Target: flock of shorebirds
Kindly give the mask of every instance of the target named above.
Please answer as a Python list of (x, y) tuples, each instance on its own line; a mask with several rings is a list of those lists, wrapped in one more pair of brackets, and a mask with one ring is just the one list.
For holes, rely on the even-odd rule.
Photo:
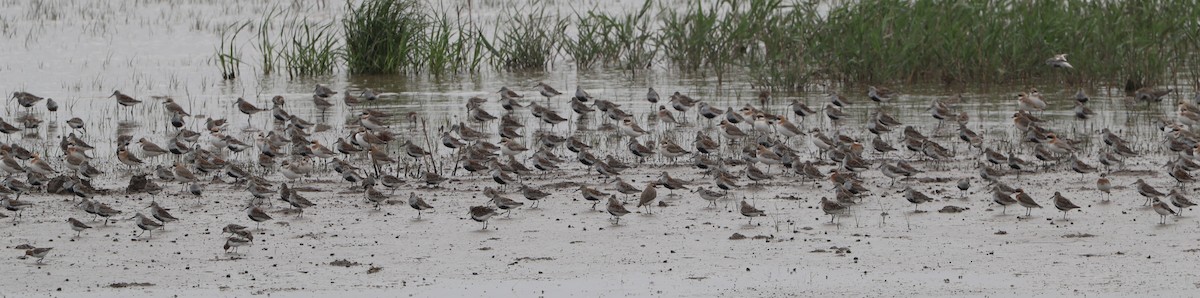
[[(1006, 184), (1004, 176), (1069, 169), (1084, 175), (1102, 171), (1081, 159), (1085, 152), (1036, 116), (1049, 105), (1037, 88), (1017, 94), (1011, 129), (1020, 139), (1019, 145), (1003, 140), (989, 142), (967, 126), (969, 115), (954, 108), (961, 96), (933, 99), (926, 110), (941, 128), (947, 120), (957, 124), (958, 140), (969, 146), (959, 153), (890, 115), (884, 107), (900, 94), (883, 87), (868, 86), (866, 98), (878, 104), (867, 115), (865, 128), (842, 125), (850, 115), (842, 109), (856, 103), (837, 92), (829, 92), (818, 111), (798, 98), (786, 106), (791, 109), (781, 114), (768, 113), (771, 92), (759, 91), (756, 104), (722, 108), (677, 92), (663, 98), (651, 87), (644, 98), (652, 113), (642, 118), (626, 110), (642, 100), (620, 103), (593, 97), (580, 87), (568, 98), (570, 111), (565, 116), (553, 107), (562, 93), (542, 82), (532, 87), (546, 102), (545, 106), (505, 86), (497, 92), (502, 115), (493, 115), (484, 108), (491, 100), (481, 96), (467, 99), (464, 120), (435, 135), (428, 132), (418, 113), (408, 113), (403, 120), (363, 105), (383, 95), (370, 90), (342, 92), (342, 102), (358, 116), (329, 148), (311, 135), (329, 129), (287, 112), (285, 97), (275, 95), (268, 110), (239, 97), (234, 106), (247, 117), (248, 141), (227, 134), (228, 120), (208, 118), (197, 132), (186, 123), (194, 117), (169, 97), (158, 97), (174, 131), (160, 141), (121, 135), (115, 142), (117, 167), (130, 169), (127, 193), (146, 193), (157, 198), (167, 184), (177, 184), (181, 194), (201, 198), (207, 185), (225, 182), (249, 193), (245, 216), (256, 224), (273, 219), (264, 206), (278, 199), (299, 216), (316, 202), (305, 197), (312, 188), (296, 186), (295, 181), (333, 173), (322, 168), (330, 167), (378, 210), (399, 189), (408, 189), (407, 202), (419, 219), (424, 211), (435, 208), (422, 197), (425, 188), (435, 188), (452, 179), (470, 179), (477, 172), (497, 184), (483, 189), (487, 204), (468, 207), (469, 217), (487, 229), (489, 218), (523, 207), (526, 203), (505, 196), (510, 191), (524, 197), (533, 208), (550, 196), (577, 196), (596, 206), (603, 203), (615, 226), (630, 210), (622, 197), (635, 198), (636, 207), (652, 215), (659, 188), (688, 191), (713, 206), (730, 197), (730, 191), (792, 175), (809, 181), (829, 181), (833, 195), (821, 199), (819, 207), (835, 224), (838, 216), (847, 213), (871, 192), (860, 174), (874, 169), (894, 182), (924, 172), (909, 161), (932, 167), (960, 156), (978, 169), (978, 178), (988, 183), (994, 203), (1005, 208), (1014, 204), (1026, 208), (1026, 218), (1043, 205), (1023, 190)], [(0, 204), (16, 222), (24, 210), (38, 205), (20, 197), (31, 192), (75, 197), (74, 207), (93, 216), (88, 222), (71, 217), (65, 220), (77, 238), (102, 216), (104, 225), (127, 215), (147, 235), (179, 219), (155, 199), (144, 213), (116, 209), (105, 203), (113, 190), (97, 190), (90, 181), (105, 174), (89, 152), (95, 148), (75, 133), (85, 133), (87, 126), (79, 117), (65, 121), (73, 131), (60, 139), (61, 158), (47, 158), (14, 143), (0, 146), (0, 169), (8, 175), (2, 182)], [(1200, 138), (1188, 128), (1200, 124), (1199, 103), (1179, 100), (1176, 119), (1161, 123), (1172, 158), (1165, 171), (1180, 184), (1166, 194), (1140, 178), (1132, 185), (1165, 225), (1167, 217), (1195, 205), (1183, 195), (1182, 186), (1196, 179), (1189, 173), (1199, 169)], [(623, 172), (649, 161), (674, 164), (681, 160), (701, 171), (712, 187), (696, 187), (702, 182), (684, 181), (665, 171), (643, 185), (634, 185), (621, 178)], [(1139, 155), (1122, 136), (1103, 128), (1103, 146), (1094, 154), (1106, 170), (1121, 166), (1126, 158)], [(571, 194), (554, 194), (544, 188), (525, 184), (536, 174), (570, 174), (603, 178), (602, 182), (581, 183)], [(254, 229), (231, 223), (221, 230), (229, 235), (222, 246), (228, 251), (254, 243)], [(58, 111), (58, 103), (26, 92), (14, 92), (11, 98), (28, 110), (42, 101), (49, 112)], [(337, 92), (317, 84), (311, 105), (325, 114)], [(1160, 102), (1172, 89), (1141, 88), (1132, 93), (1133, 98), (1150, 103)], [(1083, 121), (1095, 115), (1087, 106), (1089, 98), (1082, 90), (1074, 96), (1074, 116)], [(40, 120), (24, 115), (19, 127), (0, 119), (0, 132), (9, 134), (36, 127)], [(1080, 207), (1058, 191), (1047, 202), (1064, 214)], [(910, 186), (903, 189), (903, 197), (915, 207), (934, 199)], [(750, 220), (767, 215), (742, 197), (737, 210)], [(121, 107), (134, 107), (143, 101), (115, 90), (111, 95)], [(269, 112), (271, 124), (265, 130), (252, 129), (253, 116)], [(1106, 194), (1115, 189), (1106, 174), (1099, 174), (1095, 189)], [(25, 254), (41, 262), (51, 248), (29, 247)], [(1072, 68), (1063, 54), (1045, 61), (1051, 67)], [(565, 136), (555, 127), (572, 119), (577, 128)], [(971, 188), (973, 176), (959, 180), (956, 187), (964, 192)], [(805, 130), (804, 123), (809, 116), (829, 119)], [(913, 153), (909, 158), (888, 156), (903, 149)], [(643, 128), (637, 120), (646, 119), (653, 127)], [(1043, 161), (1041, 167), (1021, 155)], [(531, 138), (521, 134), (532, 129)]]

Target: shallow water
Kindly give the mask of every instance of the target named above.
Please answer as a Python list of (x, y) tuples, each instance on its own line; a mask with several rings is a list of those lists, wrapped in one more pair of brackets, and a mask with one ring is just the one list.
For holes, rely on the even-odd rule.
[[(655, 108), (643, 100), (647, 86), (655, 88), (665, 97), (675, 90), (718, 107), (740, 107), (748, 103), (760, 106), (747, 74), (733, 72), (719, 82), (713, 75), (674, 72), (660, 60), (650, 69), (634, 73), (618, 71), (579, 71), (561, 57), (547, 71), (515, 73), (484, 69), (480, 73), (435, 77), (423, 75), (375, 76), (350, 76), (341, 68), (335, 75), (288, 80), (285, 74), (261, 75), (252, 61), (241, 66), (241, 78), (223, 81), (212, 59), (220, 40), (217, 31), (232, 24), (257, 19), (274, 8), (313, 21), (337, 21), (345, 7), (337, 1), (298, 1), (284, 4), (221, 0), (199, 1), (139, 1), (135, 2), (6, 0), (0, 13), (0, 35), (7, 41), (0, 44), (0, 91), (26, 91), (58, 101), (63, 109), (56, 115), (47, 113), (41, 103), (32, 111), (48, 121), (36, 131), (26, 131), (28, 144), (51, 144), (70, 130), (56, 129), (64, 120), (78, 116), (90, 124), (85, 139), (99, 144), (97, 156), (110, 156), (114, 149), (111, 141), (118, 133), (161, 140), (173, 132), (156, 96), (170, 96), (197, 117), (188, 120), (188, 129), (201, 130), (205, 117), (228, 118), (233, 128), (247, 127), (247, 118), (231, 105), (240, 96), (262, 107), (268, 107), (271, 96), (281, 95), (288, 99), (287, 111), (309, 120), (332, 126), (331, 132), (315, 136), (327, 144), (348, 132), (345, 125), (362, 108), (349, 108), (340, 103), (340, 94), (332, 98), (336, 105), (323, 115), (312, 106), (310, 98), (314, 83), (325, 84), (340, 92), (358, 93), (366, 87), (392, 95), (365, 106), (402, 116), (414, 111), (428, 121), (431, 135), (441, 127), (464, 120), (463, 100), (474, 95), (497, 99), (496, 90), (506, 85), (537, 101), (534, 83), (545, 82), (568, 94), (581, 85), (595, 97), (620, 103), (645, 126), (653, 126), (647, 117)], [(1014, 107), (1012, 96), (1028, 86), (926, 86), (891, 86), (904, 95), (883, 107), (906, 124), (927, 132), (939, 126), (925, 109), (931, 100), (962, 92), (965, 101), (956, 106), (972, 118), (970, 127), (998, 138), (1009, 138), (1003, 131)], [(814, 85), (801, 92), (775, 91), (773, 100), (762, 108), (782, 114), (793, 99), (800, 99), (815, 108), (823, 107), (830, 89), (843, 93), (855, 104), (845, 110), (852, 117), (840, 126), (860, 128), (867, 113), (879, 106), (865, 98), (865, 85), (836, 85), (832, 88)], [(1124, 96), (1116, 89), (1085, 87), (1094, 100), (1088, 105), (1101, 114), (1085, 128), (1116, 125), (1118, 130), (1145, 131), (1151, 121), (1170, 108), (1126, 110), (1120, 103)], [(1051, 108), (1041, 115), (1058, 127), (1072, 127), (1070, 97), (1076, 88), (1059, 81), (1037, 85), (1051, 101)], [(492, 8), (541, 4), (521, 1), (480, 1), (468, 16), (489, 28), (500, 15)], [(548, 2), (551, 8), (565, 14), (573, 8), (596, 7), (601, 10), (632, 11), (641, 5), (642, 1), (620, 1), (613, 4)], [(116, 89), (145, 101), (131, 109), (120, 107), (109, 96)], [(571, 114), (564, 94), (549, 105), (565, 116)], [(811, 117), (803, 123), (809, 127), (829, 127), (823, 117)], [(243, 58), (252, 60), (256, 51), (249, 41), (242, 41)], [(9, 100), (6, 119), (11, 122), (22, 109)], [(266, 127), (269, 116), (261, 114), (252, 117), (251, 126)], [(407, 137), (420, 138), (405, 127), (401, 116), (394, 123)], [(250, 143), (256, 132), (234, 135)], [(493, 103), (484, 107), (497, 116), (502, 111)], [(602, 122), (590, 121), (581, 124), (593, 129)], [(954, 136), (953, 126), (938, 131)], [(1193, 93), (1189, 90), (1171, 95), (1175, 98)], [(1082, 138), (1085, 125), (1074, 138)], [(530, 116), (529, 127), (538, 127)], [(855, 135), (862, 129), (846, 130)], [(565, 124), (554, 129), (569, 130)]]

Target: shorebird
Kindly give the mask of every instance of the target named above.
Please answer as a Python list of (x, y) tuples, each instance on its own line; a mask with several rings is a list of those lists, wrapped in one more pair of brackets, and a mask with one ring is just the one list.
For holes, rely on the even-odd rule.
[(966, 193), (970, 188), (971, 187), (970, 182), (970, 177), (966, 177), (961, 179), (960, 179), (957, 184), (957, 188), (960, 189), (961, 194), (961, 198), (966, 198)]
[(538, 89), (539, 93), (549, 101), (551, 97), (557, 96), (562, 94), (562, 93), (548, 85), (543, 82), (538, 82), (534, 87)]
[(1094, 116), (1095, 112), (1091, 109), (1084, 105), (1084, 102), (1076, 101), (1074, 105), (1073, 111), (1076, 119), (1081, 120), (1087, 120)]
[(1138, 89), (1134, 91), (1134, 95), (1137, 100), (1144, 101), (1148, 103), (1155, 102), (1161, 102), (1163, 97), (1169, 94), (1175, 90), (1173, 89), (1162, 89), (1154, 87), (1147, 86)]
[(1065, 221), (1067, 212), (1071, 210), (1080, 208), (1079, 206), (1073, 203), (1059, 192), (1055, 192), (1053, 196), (1053, 202), (1056, 208), (1064, 213), (1063, 218)]
[(314, 96), (321, 98), (327, 98), (338, 93), (330, 88), (321, 84), (316, 84), (314, 88)]
[(656, 199), (657, 195), (656, 188), (655, 190), (656, 183), (652, 182), (647, 183), (640, 195), (637, 207), (639, 208), (646, 207), (647, 213), (653, 214), (652, 209), (652, 202)]
[(1053, 68), (1065, 68), (1069, 69), (1074, 67), (1067, 61), (1067, 54), (1057, 54), (1052, 57), (1047, 59), (1046, 59), (1045, 63)]
[(577, 86), (577, 88), (575, 91), (574, 96), (573, 98), (578, 100), (582, 102), (586, 102), (590, 100), (592, 100), (592, 96), (587, 92), (580, 86)]
[(67, 219), (67, 223), (68, 222), (71, 229), (77, 232), (76, 238), (78, 238), (81, 232), (87, 229), (91, 229), (92, 227), (72, 217)]
[(531, 188), (526, 185), (522, 184), (520, 187), (520, 191), (525, 198), (533, 202), (531, 205), (531, 209), (537, 209), (540, 201), (550, 195), (550, 193), (543, 191), (538, 188)]
[(251, 116), (259, 112), (266, 111), (265, 109), (258, 108), (251, 103), (240, 97), (235, 101), (235, 106), (239, 111), (247, 116), (247, 120), (248, 128), (251, 123)]
[(1034, 208), (1042, 208), (1032, 197), (1025, 193), (1023, 189), (1016, 189), (1014, 195), (1017, 202), (1020, 206), (1027, 208), (1027, 212), (1026, 217), (1031, 216), (1031, 210)]
[[(136, 219), (136, 224), (142, 231), (142, 233), (149, 232), (149, 238), (152, 238), (154, 229), (161, 228), (163, 225), (150, 219), (141, 213), (139, 211), (132, 219)], [(140, 237), (141, 233), (137, 236)]]
[[(122, 106), (127, 107), (131, 107), (142, 102), (141, 101), (115, 90), (109, 97), (115, 97), (118, 103)], [(133, 110), (130, 110), (131, 115)]]
[(267, 221), (272, 219), (272, 217), (257, 206), (247, 207), (247, 214), (248, 218), (255, 222), (256, 222), (256, 230), (261, 230), (260, 227), (261, 222)]
[(1152, 186), (1148, 184), (1142, 179), (1138, 179), (1131, 185), (1137, 188), (1136, 189), (1140, 195), (1144, 196), (1146, 200), (1143, 206), (1150, 204), (1152, 199), (1156, 200), (1160, 197), (1164, 196), (1165, 194), (1156, 189)]
[(157, 202), (152, 202), (147, 208), (152, 210), (150, 212), (153, 217), (161, 222), (160, 226), (165, 230), (165, 224), (175, 221), (180, 220), (168, 212), (170, 210), (160, 206)]
[[(44, 98), (30, 93), (21, 91), (18, 91), (13, 93), (12, 97), (9, 99), (15, 99), (21, 107), (29, 108), (33, 107), (38, 102), (44, 99)], [(49, 108), (49, 101), (46, 106)]]
[(707, 207), (715, 208), (717, 205), (717, 201), (724, 197), (727, 193), (710, 190), (704, 187), (700, 187), (692, 191), (698, 193), (699, 197), (708, 202)]
[(1031, 112), (1032, 111), (1043, 111), (1047, 106), (1046, 102), (1040, 97), (1035, 97), (1027, 95), (1026, 93), (1022, 92), (1017, 95), (1016, 98), (1018, 105), (1018, 109), (1021, 111)]
[(243, 246), (251, 244), (252, 240), (245, 238), (237, 236), (231, 236), (227, 238), (225, 244), (224, 242), (223, 249), (228, 253), (233, 248), (233, 253), (237, 254), (237, 248)]
[(1183, 210), (1193, 206), (1198, 205), (1187, 198), (1183, 194), (1176, 190), (1172, 190), (1168, 195), (1171, 200), (1171, 204), (1177, 208), (1179, 208), (1177, 215), (1182, 216)]
[(631, 213), (623, 205), (621, 202), (616, 199), (615, 195), (611, 195), (608, 199), (608, 204), (606, 210), (612, 217), (614, 221), (614, 225), (619, 225), (619, 221), (621, 217), (625, 215)]
[(9, 198), (6, 196), (0, 195), (0, 207), (2, 207), (9, 211), (16, 212), (16, 217), (14, 217), (14, 222), (17, 218), (22, 217), (22, 210), (29, 207), (33, 205), (33, 203), (23, 201), (13, 198)]
[(1079, 103), (1085, 103), (1089, 101), (1090, 97), (1087, 95), (1083, 89), (1079, 89), (1075, 94), (1073, 97), (1074, 100)]
[(1111, 192), (1112, 186), (1111, 181), (1107, 178), (1105, 174), (1101, 174), (1101, 177), (1097, 179), (1096, 184), (1097, 190), (1101, 192), (1105, 193), (1106, 197), (1104, 200), (1105, 202), (1109, 201), (1109, 197), (1111, 196)]
[(419, 220), (423, 211), (434, 208), (423, 199), (417, 196), (416, 196), (414, 192), (410, 192), (410, 195), (408, 201), (409, 206), (418, 211), (418, 215), (417, 219)]
[(835, 91), (829, 91), (828, 94), (829, 103), (827, 105), (831, 104), (837, 107), (845, 107), (850, 105), (853, 103), (849, 99)]
[(627, 117), (622, 120), (620, 128), (620, 132), (625, 135), (635, 139), (647, 133), (647, 132), (638, 125), (632, 117)]
[(163, 102), (164, 109), (169, 113), (174, 114), (179, 114), (185, 116), (191, 116), (191, 114), (185, 111), (182, 106), (181, 106), (172, 99), (174, 98), (167, 97)]
[(869, 98), (876, 102), (882, 102), (889, 101), (893, 98), (894, 92), (887, 88), (881, 87), (869, 86), (868, 93)]
[(687, 95), (680, 94), (678, 90), (677, 92), (671, 95), (671, 107), (679, 111), (679, 119), (685, 119), (684, 114), (688, 113), (688, 109), (695, 106), (697, 101), (692, 99)]
[(1019, 202), (1012, 197), (1013, 194), (1004, 190), (998, 183), (993, 189), (992, 198), (994, 203), (998, 204), (1002, 206), (1002, 214), (1006, 214), (1006, 207)]
[(749, 218), (748, 225), (752, 225), (752, 221), (754, 217), (761, 217), (766, 216), (764, 211), (756, 208), (743, 199), (740, 203), (739, 213), (742, 215)]
[(491, 207), (483, 206), (473, 206), (469, 208), (469, 214), (472, 220), (483, 223), (482, 230), (486, 230), (488, 221), (490, 218), (497, 214), (496, 209)]
[(659, 100), (659, 94), (651, 87), (649, 87), (647, 92), (646, 99), (647, 101), (653, 104), (658, 102)]
[(1177, 214), (1170, 206), (1156, 198), (1155, 198), (1151, 208), (1160, 216), (1160, 224), (1166, 224), (1166, 220), (1167, 216), (1171, 215), (1175, 215)]
[(38, 258), (36, 262), (37, 264), (41, 264), (46, 256), (53, 248), (45, 247), (47, 248), (32, 248), (25, 250), (25, 255), (28, 257)]
[(496, 92), (500, 94), (502, 98), (511, 98), (509, 99), (523, 98), (523, 96), (517, 93), (505, 86), (503, 86)]
[(793, 113), (797, 116), (801, 118), (801, 123), (804, 118), (808, 116), (816, 113), (816, 111), (809, 107), (803, 102), (799, 99), (797, 99), (792, 101), (789, 105), (792, 109)]
[(384, 202), (391, 197), (382, 193), (377, 190), (372, 186), (366, 188), (364, 193), (367, 200), (368, 201), (374, 204), (374, 209), (379, 210), (380, 208), (380, 203)]
[(908, 187), (904, 190), (904, 194), (907, 201), (914, 204), (914, 212), (918, 212), (917, 208), (920, 204), (933, 201), (932, 198), (910, 187)]
[(835, 223), (835, 220), (838, 215), (842, 215), (848, 211), (848, 207), (845, 205), (836, 201), (834, 201), (824, 197), (823, 196), (820, 205), (821, 208), (824, 213), (831, 216), (831, 223)]

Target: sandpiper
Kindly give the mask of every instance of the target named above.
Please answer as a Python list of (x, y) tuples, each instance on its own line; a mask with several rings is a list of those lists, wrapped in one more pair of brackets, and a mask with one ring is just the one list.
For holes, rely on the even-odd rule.
[(243, 98), (239, 97), (234, 104), (237, 109), (243, 114), (247, 115), (247, 121), (248, 127), (250, 124), (250, 120), (252, 115), (260, 112), (266, 111), (266, 109), (262, 109), (257, 107)]
[(921, 204), (927, 202), (932, 202), (933, 200), (932, 198), (910, 187), (908, 187), (904, 190), (904, 194), (907, 201), (914, 204), (914, 212), (918, 212), (917, 207)]
[(1150, 204), (1152, 199), (1156, 200), (1160, 197), (1164, 196), (1165, 194), (1156, 189), (1152, 186), (1147, 183), (1142, 179), (1137, 179), (1133, 184), (1140, 195), (1144, 196), (1146, 200), (1143, 206)]
[(1156, 198), (1154, 198), (1154, 203), (1152, 204), (1152, 208), (1160, 217), (1160, 224), (1166, 224), (1166, 220), (1167, 216), (1171, 215), (1175, 215), (1177, 214), (1170, 206)]
[(1111, 196), (1111, 192), (1112, 186), (1111, 181), (1107, 178), (1105, 174), (1101, 174), (1101, 177), (1097, 179), (1096, 184), (1097, 190), (1101, 192), (1105, 193), (1106, 197), (1104, 200), (1105, 202), (1109, 201), (1109, 197)]
[(1012, 197), (1013, 194), (1004, 190), (1000, 185), (997, 185), (993, 190), (992, 196), (993, 202), (1002, 206), (1002, 214), (1005, 214), (1007, 206), (1017, 203), (1019, 202)]
[(1032, 197), (1025, 193), (1023, 189), (1016, 189), (1014, 195), (1017, 202), (1020, 206), (1027, 208), (1027, 212), (1026, 217), (1031, 216), (1031, 210), (1034, 208), (1042, 208)]
[(140, 103), (142, 102), (132, 97), (124, 94), (119, 91), (115, 91), (108, 97), (115, 97), (117, 101), (121, 106), (130, 107)]
[(1144, 101), (1148, 103), (1154, 102), (1158, 102), (1162, 101), (1162, 97), (1164, 97), (1174, 91), (1174, 89), (1165, 89), (1148, 86), (1137, 89), (1134, 91), (1134, 95), (1137, 100)]
[(534, 88), (538, 88), (538, 93), (542, 96), (546, 97), (546, 101), (550, 101), (550, 97), (558, 96), (563, 94), (546, 84), (547, 83), (538, 82), (538, 84), (534, 85)]
[(33, 248), (25, 250), (25, 256), (30, 257), (39, 258), (36, 262), (37, 264), (41, 264), (46, 256), (53, 248), (46, 247), (44, 248)]
[(1079, 206), (1073, 203), (1059, 192), (1055, 192), (1053, 196), (1053, 202), (1056, 208), (1064, 213), (1063, 218), (1065, 221), (1067, 212), (1071, 210), (1080, 208)]
[(410, 191), (410, 195), (408, 201), (409, 206), (418, 211), (418, 215), (417, 219), (419, 220), (423, 211), (434, 208), (423, 199), (419, 197), (414, 193)]
[(260, 208), (256, 206), (251, 207), (247, 208), (247, 215), (252, 221), (256, 222), (256, 230), (260, 230), (260, 226), (261, 222), (267, 221), (272, 219), (272, 217)]
[(1050, 66), (1054, 68), (1065, 68), (1069, 69), (1074, 67), (1067, 61), (1067, 54), (1056, 54), (1050, 58), (1046, 59), (1045, 63)]
[(152, 202), (147, 208), (151, 209), (151, 216), (160, 221), (163, 228), (165, 231), (165, 224), (171, 222), (180, 220), (168, 212), (170, 209), (163, 208), (156, 202)]
[(824, 197), (823, 196), (820, 205), (822, 211), (826, 214), (831, 216), (831, 223), (835, 223), (836, 216), (846, 213), (848, 211), (848, 207), (845, 205), (836, 201), (834, 201)]
[(314, 96), (322, 98), (327, 98), (338, 93), (327, 86), (320, 84), (316, 84), (314, 88)]
[(652, 202), (657, 198), (657, 193), (655, 189), (656, 183), (650, 182), (652, 183), (647, 183), (640, 195), (637, 207), (639, 208), (646, 207), (647, 213), (652, 214)]
[[(136, 219), (136, 224), (142, 231), (142, 233), (149, 232), (149, 238), (152, 238), (153, 234), (152, 230), (160, 228), (163, 226), (161, 223), (152, 220), (141, 213), (137, 213), (132, 219)], [(141, 233), (137, 236), (140, 237)]]
[(92, 227), (72, 217), (67, 219), (71, 229), (77, 232), (76, 237), (79, 237), (81, 232), (87, 229), (91, 229)]
[(579, 191), (585, 200), (593, 202), (592, 209), (595, 210), (595, 206), (605, 197), (610, 195), (601, 191), (585, 186), (587, 185), (582, 185), (575, 191)]
[(876, 102), (882, 102), (889, 101), (893, 98), (894, 92), (887, 88), (881, 87), (869, 86), (868, 91), (868, 97)]
[(740, 203), (739, 213), (742, 215), (749, 218), (748, 225), (752, 225), (752, 221), (754, 217), (761, 217), (766, 216), (764, 211), (756, 208), (743, 199)]
[(590, 100), (592, 100), (592, 96), (581, 87), (583, 86), (577, 86), (573, 98), (582, 102), (586, 102)]
[(492, 217), (497, 214), (496, 209), (492, 207), (484, 206), (473, 206), (469, 208), (469, 214), (472, 220), (483, 223), (482, 231), (487, 229), (488, 220)]
[(237, 253), (237, 248), (243, 246), (251, 244), (252, 240), (238, 236), (231, 236), (227, 238), (225, 244), (224, 242), (223, 249), (228, 253), (232, 249), (235, 254)]
[(608, 204), (606, 210), (612, 217), (614, 221), (614, 225), (619, 225), (619, 221), (621, 217), (625, 215), (631, 213), (623, 205), (621, 202), (616, 199), (615, 195), (611, 195), (608, 199)]

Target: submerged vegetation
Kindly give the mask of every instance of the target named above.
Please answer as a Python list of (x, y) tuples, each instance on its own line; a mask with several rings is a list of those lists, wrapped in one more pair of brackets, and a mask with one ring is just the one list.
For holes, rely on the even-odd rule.
[[(342, 65), (351, 74), (433, 74), (475, 72), (486, 66), (501, 71), (543, 70), (565, 60), (580, 69), (638, 70), (656, 66), (714, 76), (720, 80), (731, 72), (745, 73), (758, 86), (788, 89), (800, 88), (817, 81), (858, 82), (1019, 83), (1046, 77), (1077, 82), (1139, 85), (1198, 78), (1200, 56), (1200, 6), (1198, 1), (1134, 1), (1084, 0), (1050, 1), (988, 0), (949, 1), (923, 0), (886, 0), (819, 3), (815, 0), (693, 0), (674, 7), (665, 1), (647, 0), (633, 12), (612, 12), (593, 8), (559, 15), (537, 0), (522, 7), (508, 7), (486, 31), (477, 25), (468, 7), (430, 9), (417, 0), (369, 0), (348, 3), (339, 25), (291, 20), (280, 21), (279, 37), (265, 33), (280, 15), (269, 12), (257, 26), (263, 74), (271, 74), (279, 61), (290, 76), (329, 74)], [(233, 78), (242, 62), (235, 40), (245, 25), (222, 31), (216, 62), (224, 77)], [(1055, 69), (1045, 66), (1044, 59), (1065, 52), (1077, 68)]]

